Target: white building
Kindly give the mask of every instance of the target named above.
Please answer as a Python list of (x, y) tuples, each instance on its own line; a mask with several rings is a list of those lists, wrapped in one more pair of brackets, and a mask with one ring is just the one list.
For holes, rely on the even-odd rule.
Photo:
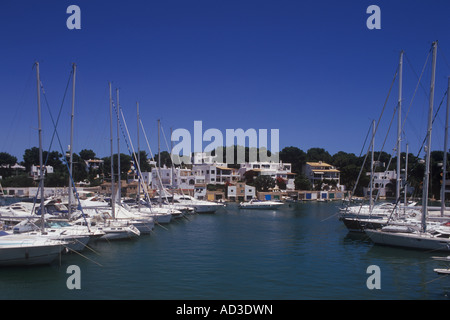
[(245, 175), (251, 172), (256, 176), (265, 175), (271, 176), (275, 180), (279, 179), (283, 179), (286, 184), (286, 190), (294, 190), (295, 188), (294, 182), (295, 178), (295, 173), (291, 172), (291, 163), (273, 162), (249, 162), (241, 164), (239, 171), (240, 179), (243, 180)]
[(255, 187), (246, 185), (246, 184), (242, 182), (238, 182), (237, 184), (228, 186), (228, 199), (233, 200), (244, 201), (248, 201), (256, 197), (256, 191)]
[[(38, 166), (33, 165), (32, 164), (30, 173), (31, 177), (35, 180), (38, 180), (40, 176), (40, 166)], [(44, 166), (44, 175), (54, 173), (54, 170), (52, 166)]]
[[(396, 183), (397, 175), (395, 170), (392, 171), (374, 172), (373, 177), (373, 194), (379, 197), (383, 198), (387, 196), (390, 197), (395, 196), (396, 188)], [(370, 186), (364, 188), (364, 194), (368, 196), (370, 195)], [(370, 172), (368, 172), (367, 175), (370, 176)]]
[(340, 185), (340, 171), (333, 166), (321, 161), (316, 162), (307, 162), (303, 167), (303, 174), (308, 178), (312, 185), (313, 189), (319, 183), (326, 181), (335, 181), (337, 189), (341, 189), (344, 187)]
[[(377, 172), (374, 173), (373, 184), (373, 195), (377, 195), (381, 198), (388, 197), (396, 197), (396, 186), (397, 174), (395, 169), (391, 171)], [(364, 194), (368, 196), (370, 195), (370, 186), (364, 188)], [(414, 193), (414, 187), (407, 186), (407, 193)], [(404, 174), (401, 174), (401, 178), (404, 179)], [(370, 177), (370, 172), (366, 174)]]

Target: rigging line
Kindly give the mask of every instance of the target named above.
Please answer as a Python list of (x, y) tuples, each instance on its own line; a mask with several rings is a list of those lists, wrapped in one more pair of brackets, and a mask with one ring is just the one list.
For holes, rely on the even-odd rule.
[[(66, 89), (64, 93), (63, 98), (58, 116), (57, 123), (59, 122), (60, 117), (65, 98), (69, 86), (72, 73), (71, 69), (69, 76), (68, 82), (66, 86)], [(39, 86), (42, 91), (50, 116), (51, 117), (53, 122), (54, 122), (50, 109), (50, 108), (45, 91), (42, 81), (41, 79), (39, 85)], [(44, 165), (46, 165), (49, 159), (50, 152), (53, 142), (55, 135), (56, 129), (56, 125), (50, 142), (50, 143), (46, 158)], [(36, 196), (34, 197), (33, 206), (32, 210), (34, 210), (35, 204), (36, 204), (37, 196), (41, 187), (42, 183), (42, 181), (41, 181), (36, 192)]]
[[(446, 91), (437, 109), (433, 118), (432, 123), (433, 124), (435, 120), (439, 110), (443, 103), (445, 96), (449, 93)], [(427, 137), (428, 134), (427, 134), (422, 143), (417, 153), (416, 159), (417, 158), (419, 158), (419, 156), (426, 141)], [(417, 168), (419, 164), (417, 163), (416, 162), (412, 168), (411, 168), (410, 172), (406, 178), (409, 182), (409, 178), (411, 177), (412, 173), (411, 171), (413, 171)]]
[(68, 250), (73, 252), (90, 261), (96, 264), (101, 267), (104, 267), (101, 264), (91, 259), (77, 251), (63, 244), (62, 246), (66, 248)]
[[(373, 134), (374, 135), (375, 135), (378, 129), (379, 124), (381, 120), (382, 116), (384, 112), (392, 89), (398, 74), (399, 68), (399, 66), (398, 65), (392, 81), (384, 104), (378, 121), (374, 131)], [(357, 179), (352, 193), (353, 195), (359, 182), (359, 180), (369, 153), (370, 148), (368, 148), (366, 155), (357, 178)], [(352, 194), (350, 197), (350, 201), (352, 196)]]
[[(169, 148), (162, 125), (161, 126), (161, 130), (163, 134), (165, 142), (166, 142), (166, 146), (168, 150), (170, 149), (170, 154), (171, 166), (172, 168), (176, 168), (173, 160), (173, 155), (174, 157), (172, 150), (173, 152), (172, 148), (170, 148)], [(179, 165), (181, 170), (181, 164), (183, 163), (182, 161), (179, 153), (177, 153), (178, 161)], [(180, 185), (180, 190), (182, 195), (185, 195), (183, 190)], [(172, 178), (173, 180), (173, 177)], [(181, 183), (180, 184), (181, 186)]]
[(363, 145), (360, 152), (359, 157), (361, 157), (363, 152), (365, 148), (366, 143), (371, 130), (373, 123), (372, 125), (372, 121), (371, 124), (368, 129), (368, 131), (365, 138)]
[[(175, 166), (172, 160), (173, 155), (172, 153), (172, 148), (169, 148), (167, 140), (162, 125), (161, 126), (161, 130), (163, 134), (164, 139), (166, 144), (167, 149), (170, 150), (171, 150), (170, 154), (171, 166), (174, 170)], [(181, 163), (181, 159), (179, 154), (177, 154), (180, 163)], [(182, 195), (184, 195), (184, 193), (181, 187), (180, 188)], [(172, 178), (173, 180), (173, 177)]]
[[(432, 121), (432, 124), (434, 124), (434, 122), (443, 103), (445, 98), (448, 93), (447, 91), (446, 91), (443, 96), (439, 105), (436, 111)], [(427, 135), (426, 135), (421, 146), (419, 150), (419, 155), (426, 141), (427, 137)]]
[[(89, 226), (86, 220), (86, 216), (83, 211), (76, 186), (66, 158), (66, 157), (63, 156), (62, 158), (68, 170), (69, 176), (74, 189), (75, 194), (78, 200), (78, 206), (87, 225), (87, 228), (90, 232)], [(55, 123), (53, 116), (51, 112), (50, 107), (47, 100), (44, 88), (42, 86), (42, 89), (45, 100), (49, 113), (52, 122), (54, 127), (54, 131), (51, 142), (53, 143), (53, 139), (55, 135), (56, 135), (61, 151), (62, 155), (65, 152), (62, 146), (61, 141), (59, 135), (57, 131), (57, 123)], [(59, 122), (59, 120), (61, 112), (63, 106), (63, 102), (62, 104), (58, 116), (57, 122)], [(46, 164), (50, 153), (50, 152), (48, 152), (46, 162)], [(42, 186), (42, 184), (40, 184), (38, 189), (39, 191)], [(67, 89), (68, 85), (67, 85), (66, 90), (67, 92)], [(65, 92), (64, 97), (64, 99), (66, 94)], [(37, 195), (36, 193), (36, 197), (37, 199)], [(43, 201), (43, 199), (40, 200)]]
[[(145, 130), (141, 119), (139, 119), (140, 124), (143, 131), (146, 142), (150, 152), (151, 157), (154, 159), (154, 157), (150, 147), (150, 145), (147, 138), (146, 132)], [(161, 185), (161, 190), (163, 187), (162, 181), (159, 170), (156, 170), (157, 175), (159, 179), (159, 181)], [(164, 192), (166, 199), (167, 202), (168, 201), (167, 194)]]
[(395, 117), (396, 112), (397, 114), (398, 108), (396, 108), (393, 113), (389, 127), (384, 140), (380, 151), (379, 152), (378, 158), (377, 161), (379, 161), (381, 157), (382, 151), (383, 153), (384, 147), (385, 145), (391, 128)]
[[(123, 109), (119, 107), (122, 118), (126, 131), (128, 135), (128, 140), (129, 138), (132, 150), (132, 154), (131, 152), (128, 143), (125, 136), (124, 136), (128, 149), (129, 152), (132, 157), (134, 165), (138, 172), (138, 175), (142, 177), (142, 173), (140, 167), (140, 165), (137, 160), (137, 155), (134, 149), (134, 147), (131, 141), (130, 135), (127, 126), (122, 110)], [(140, 179), (141, 181), (141, 185), (148, 200), (149, 199), (150, 199), (147, 186), (144, 183), (144, 179)], [(124, 133), (121, 124), (120, 126), (122, 130), (122, 134), (124, 135)], [(151, 213), (153, 213), (152, 208), (150, 205), (150, 209)]]
[(427, 55), (422, 71), (420, 78), (418, 76), (409, 59), (407, 55), (405, 53), (406, 60), (411, 69), (415, 75), (418, 79), (418, 86), (420, 83), (420, 85), (424, 91), (426, 96), (428, 97), (429, 95), (427, 89), (425, 88), (420, 80), (424, 72), (429, 59), (430, 55), (432, 52), (432, 48), (430, 48)]
[[(418, 81), (409, 106), (407, 112), (403, 121), (403, 124), (401, 130), (403, 133), (405, 123), (408, 117), (408, 115), (411, 109), (411, 107), (418, 89), (418, 88), (420, 84), (423, 89), (423, 85), (421, 83), (421, 79), (423, 75), (427, 65), (429, 57), (431, 53), (431, 49), (430, 49), (427, 56), (426, 60), (422, 69), (422, 71), (420, 77), (418, 77)], [(410, 64), (411, 68), (415, 74), (415, 72), (414, 69), (412, 67), (407, 56), (406, 57), (409, 64)], [(426, 91), (425, 94), (428, 98), (428, 95)], [(417, 78), (417, 73), (416, 76)]]
[(430, 281), (424, 283), (424, 284), (428, 284), (437, 280), (439, 280), (448, 276), (448, 274), (445, 274), (437, 278)]
[(438, 45), (437, 44), (439, 51), (440, 49), (440, 55), (443, 59), (448, 68), (450, 69), (450, 66), (446, 58), (445, 57), (444, 53), (443, 55), (443, 50), (441, 48), (439, 42)]

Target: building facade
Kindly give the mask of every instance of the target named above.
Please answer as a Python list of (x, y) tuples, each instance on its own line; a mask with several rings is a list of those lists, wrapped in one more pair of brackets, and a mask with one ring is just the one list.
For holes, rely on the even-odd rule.
[(340, 184), (340, 171), (333, 166), (321, 161), (316, 162), (307, 162), (303, 167), (303, 174), (308, 178), (311, 183), (313, 190), (320, 184), (321, 185), (326, 184), (331, 185), (331, 189), (335, 185), (338, 190), (344, 188)]

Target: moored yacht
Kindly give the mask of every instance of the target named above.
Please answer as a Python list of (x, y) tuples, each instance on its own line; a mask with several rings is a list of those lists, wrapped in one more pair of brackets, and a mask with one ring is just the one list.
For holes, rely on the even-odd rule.
[(224, 204), (207, 201), (203, 200), (199, 200), (195, 198), (188, 195), (181, 195), (175, 194), (174, 193), (173, 198), (174, 203), (188, 206), (193, 207), (196, 213), (214, 213), (219, 209), (224, 207)]
[(34, 235), (28, 234), (24, 235), (18, 234), (9, 234), (4, 231), (0, 231), (0, 266), (23, 266), (47, 264), (51, 263), (60, 255), (66, 244), (66, 242), (57, 240), (53, 240), (47, 237), (44, 237), (38, 234)]

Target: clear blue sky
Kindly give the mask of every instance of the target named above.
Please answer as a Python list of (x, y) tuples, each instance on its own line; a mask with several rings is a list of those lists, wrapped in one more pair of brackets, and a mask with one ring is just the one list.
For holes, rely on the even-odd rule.
[[(405, 50), (403, 90), (403, 116), (409, 107), (420, 74), (433, 41), (439, 40), (436, 81), (435, 110), (443, 97), (450, 74), (450, 1), (373, 1), (203, 0), (125, 1), (59, 0), (21, 1), (3, 0), (0, 7), (0, 133), (0, 150), (14, 154), (21, 162), (24, 149), (38, 145), (35, 71), (32, 64), (39, 60), (42, 80), (52, 113), (55, 119), (59, 111), (73, 62), (77, 64), (74, 150), (93, 149), (100, 157), (109, 155), (109, 113), (108, 80), (120, 91), (120, 99), (132, 137), (136, 138), (136, 101), (140, 104), (141, 115), (152, 149), (156, 153), (156, 125), (159, 118), (168, 138), (170, 129), (184, 128), (193, 131), (194, 120), (203, 120), (203, 129), (216, 128), (225, 133), (225, 129), (280, 129), (280, 147), (295, 146), (305, 151), (313, 147), (321, 147), (333, 154), (339, 151), (352, 152), (359, 155), (371, 121), (378, 120), (398, 63), (400, 50)], [(410, 152), (416, 153), (425, 134), (430, 73), (430, 58), (405, 125), (404, 140), (410, 142)], [(395, 83), (376, 138), (376, 148), (380, 150), (396, 104), (398, 88)], [(69, 143), (71, 93), (69, 89), (62, 111), (58, 132), (65, 149)], [(81, 8), (81, 30), (68, 30), (66, 8), (73, 3)], [(381, 8), (381, 30), (368, 30), (366, 8), (373, 3)], [(445, 100), (433, 132), (433, 149), (442, 149), (445, 109)], [(44, 150), (48, 149), (53, 128), (46, 105), (42, 99), (44, 139)], [(391, 153), (397, 128), (396, 119), (384, 150)], [(56, 140), (51, 149), (61, 151)], [(142, 137), (141, 148), (148, 150)], [(122, 139), (123, 154), (128, 152)]]

